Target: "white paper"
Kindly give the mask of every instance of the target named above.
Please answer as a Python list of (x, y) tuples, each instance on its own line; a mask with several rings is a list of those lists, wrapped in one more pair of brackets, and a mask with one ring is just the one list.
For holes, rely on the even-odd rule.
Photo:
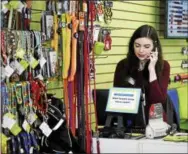
[(19, 76), (20, 75), (23, 73), (24, 69), (24, 67), (17, 61), (15, 61), (15, 67), (18, 72)]
[(9, 77), (13, 74), (14, 70), (15, 69), (12, 69), (8, 64), (5, 68), (5, 74), (8, 78)]
[(50, 129), (49, 125), (47, 123), (43, 122), (40, 126), (39, 128), (40, 128), (43, 134), (47, 137), (52, 133), (52, 129)]
[(50, 53), (50, 57), (51, 71), (54, 75), (55, 74), (57, 61), (57, 52), (53, 52), (55, 51), (51, 52)]
[(16, 122), (17, 121), (5, 115), (3, 118), (3, 126), (4, 128), (8, 128), (10, 131), (11, 129), (14, 125)]
[(29, 124), (32, 125), (35, 121), (37, 118), (35, 114), (36, 113), (29, 113), (27, 119)]
[(1, 75), (0, 73), (1, 77), (1, 80), (4, 80), (6, 77), (5, 72), (5, 68), (4, 67), (0, 67), (0, 69)]
[(46, 59), (43, 57), (41, 57), (39, 62), (41, 67), (42, 69), (45, 63), (46, 63)]
[(27, 131), (29, 124), (25, 119), (22, 125), (23, 129), (27, 132)]

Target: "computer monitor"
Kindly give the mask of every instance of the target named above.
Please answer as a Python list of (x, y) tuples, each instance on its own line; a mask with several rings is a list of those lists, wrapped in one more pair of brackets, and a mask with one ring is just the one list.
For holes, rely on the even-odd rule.
[[(105, 124), (108, 112), (106, 112), (107, 100), (108, 102), (109, 89), (96, 89), (96, 105), (97, 117), (98, 125), (100, 126), (104, 126)], [(123, 113), (123, 118), (125, 127), (135, 127), (137, 128), (144, 127), (144, 124), (142, 110), (141, 105), (139, 105), (138, 113), (136, 114), (127, 113)], [(94, 97), (94, 90), (92, 93)]]
[[(109, 89), (96, 89), (96, 105), (97, 117), (98, 125), (100, 126), (104, 126), (106, 120), (107, 114), (106, 112), (105, 112), (108, 99), (109, 91)], [(94, 97), (94, 90), (92, 94), (93, 94)]]

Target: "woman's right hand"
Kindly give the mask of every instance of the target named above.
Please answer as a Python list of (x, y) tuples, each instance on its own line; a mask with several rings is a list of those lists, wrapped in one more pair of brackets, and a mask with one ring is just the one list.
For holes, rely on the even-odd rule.
[(155, 70), (155, 67), (158, 60), (158, 54), (157, 47), (155, 51), (156, 52), (151, 52), (151, 54), (149, 58), (150, 61), (148, 67), (149, 72), (150, 71)]

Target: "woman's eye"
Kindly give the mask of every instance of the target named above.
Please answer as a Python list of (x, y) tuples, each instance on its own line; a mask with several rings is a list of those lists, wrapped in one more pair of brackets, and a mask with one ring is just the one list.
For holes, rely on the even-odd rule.
[(146, 49), (147, 47), (147, 49), (151, 47), (149, 46), (145, 46)]
[(136, 48), (141, 47), (139, 45), (135, 45)]

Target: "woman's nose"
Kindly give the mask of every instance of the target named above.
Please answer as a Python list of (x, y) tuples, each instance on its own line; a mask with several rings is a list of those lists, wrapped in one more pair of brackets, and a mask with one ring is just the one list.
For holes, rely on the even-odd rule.
[(140, 47), (139, 52), (142, 53), (144, 52), (144, 48)]

